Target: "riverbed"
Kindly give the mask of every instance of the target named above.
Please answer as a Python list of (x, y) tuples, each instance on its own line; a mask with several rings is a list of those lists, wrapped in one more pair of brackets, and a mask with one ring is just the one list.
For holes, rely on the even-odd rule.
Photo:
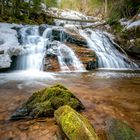
[(15, 111), (19, 107), (31, 96), (33, 92), (52, 85), (58, 83), (64, 84), (67, 88), (71, 90), (82, 102), (85, 106), (85, 110), (81, 113), (86, 116), (94, 127), (96, 131), (102, 140), (105, 140), (106, 120), (112, 118), (116, 118), (126, 122), (134, 129), (140, 134), (140, 71), (125, 71), (103, 70), (96, 70), (98, 71), (87, 72), (79, 73), (81, 72), (61, 73), (63, 72), (53, 73), (48, 73), (33, 71), (17, 71), (10, 73), (1, 73), (0, 76), (0, 140), (54, 140), (58, 127), (54, 119), (55, 118), (43, 118), (31, 120), (27, 120), (11, 121), (10, 117)]

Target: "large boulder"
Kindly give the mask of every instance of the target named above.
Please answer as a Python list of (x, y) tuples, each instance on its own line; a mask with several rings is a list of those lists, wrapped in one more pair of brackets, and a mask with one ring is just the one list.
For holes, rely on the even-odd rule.
[(57, 122), (62, 130), (65, 134), (68, 139), (69, 140), (99, 140), (99, 139), (94, 129), (87, 119), (83, 116), (81, 115), (69, 106), (65, 105), (67, 106), (63, 106), (59, 108), (59, 109), (55, 111), (54, 115)]
[(140, 135), (139, 135), (127, 124), (119, 120), (115, 119), (110, 119), (106, 121), (107, 126), (106, 124), (107, 138), (107, 140), (140, 140)]
[(59, 107), (64, 105), (68, 105), (75, 109), (79, 111), (82, 109), (84, 109), (84, 107), (83, 105), (78, 98), (77, 98), (65, 87), (62, 85), (58, 84), (51, 87), (47, 88), (46, 88), (37, 92), (33, 93), (33, 95), (18, 109), (17, 110), (12, 116), (11, 119), (17, 119), (30, 118), (47, 117), (53, 117), (54, 113), (54, 111), (58, 109)]

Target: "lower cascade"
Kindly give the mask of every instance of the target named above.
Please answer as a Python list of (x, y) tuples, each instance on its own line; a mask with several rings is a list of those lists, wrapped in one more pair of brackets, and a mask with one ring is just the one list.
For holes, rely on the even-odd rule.
[[(95, 51), (98, 58), (98, 68), (116, 68), (118, 69), (123, 68), (129, 69), (138, 68), (137, 64), (136, 64), (131, 60), (129, 59), (125, 53), (121, 50), (122, 52), (118, 51), (121, 49), (120, 48), (111, 38), (108, 34), (109, 33), (102, 32), (98, 30), (88, 30), (87, 32), (82, 30), (81, 29), (80, 34), (85, 38), (86, 38), (88, 45), (93, 51)], [(119, 50), (117, 48), (115, 47), (119, 47)]]
[(58, 55), (57, 55), (62, 72), (63, 71), (72, 71), (70, 70), (75, 71), (84, 71), (85, 69), (83, 65), (80, 61), (75, 54), (73, 50), (64, 44), (60, 43), (59, 45), (58, 43)]

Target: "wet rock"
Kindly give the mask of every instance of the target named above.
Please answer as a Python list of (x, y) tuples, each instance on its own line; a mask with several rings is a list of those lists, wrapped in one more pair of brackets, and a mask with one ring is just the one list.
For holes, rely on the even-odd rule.
[(59, 108), (59, 109), (55, 111), (54, 115), (57, 122), (62, 130), (65, 134), (68, 139), (71, 140), (99, 140), (99, 139), (94, 129), (87, 119), (83, 116), (77, 112), (69, 106), (65, 105), (67, 106), (63, 106)]
[(107, 130), (106, 128), (107, 134), (107, 140), (140, 140), (140, 135), (137, 134), (130, 126), (123, 122), (119, 120), (115, 119), (111, 119), (106, 122), (107, 126)]
[(31, 118), (47, 117), (51, 117), (54, 115), (54, 111), (60, 107), (61, 106), (65, 105), (69, 105), (73, 108), (77, 110), (85, 109), (82, 103), (66, 88), (62, 85), (58, 84), (53, 86), (52, 87), (46, 88), (40, 91), (33, 93), (33, 95), (20, 107), (22, 108), (17, 109), (17, 111), (12, 115), (11, 119), (16, 120), (16, 119)]
[(47, 56), (45, 59), (46, 61), (44, 65), (44, 71), (51, 71), (49, 72), (53, 71), (54, 72), (61, 71), (60, 68), (58, 60), (56, 56)]
[(49, 25), (43, 24), (39, 26), (39, 33), (42, 37), (44, 30), (45, 32), (45, 29), (49, 27), (47, 26)]
[(17, 31), (18, 33), (19, 31), (22, 27), (15, 26), (10, 29), (12, 29)]
[(87, 47), (87, 41), (84, 39), (86, 38), (84, 38), (74, 30), (70, 29), (69, 30), (67, 29), (64, 30), (63, 28), (53, 28), (52, 33), (54, 41), (55, 40), (66, 42), (72, 43), (77, 45)]
[(87, 47), (87, 41), (84, 39), (86, 38), (84, 38), (78, 33), (74, 30), (70, 29), (72, 30), (69, 29), (69, 31), (67, 28), (66, 32), (67, 38), (67, 42), (73, 43), (78, 45), (81, 46)]
[(84, 65), (87, 71), (88, 70), (92, 70), (97, 68), (98, 66), (97, 56), (96, 55), (94, 51), (89, 48), (87, 48), (76, 45), (68, 43), (67, 44), (68, 46), (73, 49), (76, 54)]
[(0, 45), (4, 44), (4, 42), (1, 38), (0, 41)]
[(0, 52), (0, 56), (2, 54), (4, 54), (4, 50), (1, 50)]
[(89, 61), (87, 64), (86, 69), (88, 70), (92, 70), (97, 68), (98, 67), (96, 61)]
[(125, 48), (125, 50), (127, 53), (129, 55), (135, 59), (138, 60), (140, 60), (140, 47), (133, 46), (129, 46), (131, 47)]

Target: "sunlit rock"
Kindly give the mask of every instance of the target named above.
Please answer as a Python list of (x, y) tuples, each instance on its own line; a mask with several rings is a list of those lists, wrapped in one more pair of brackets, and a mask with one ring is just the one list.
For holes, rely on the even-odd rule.
[(55, 111), (54, 115), (57, 122), (60, 127), (65, 134), (68, 139), (71, 140), (99, 140), (99, 139), (94, 129), (88, 120), (83, 116), (70, 107), (68, 106), (63, 106), (59, 108), (59, 109)]

